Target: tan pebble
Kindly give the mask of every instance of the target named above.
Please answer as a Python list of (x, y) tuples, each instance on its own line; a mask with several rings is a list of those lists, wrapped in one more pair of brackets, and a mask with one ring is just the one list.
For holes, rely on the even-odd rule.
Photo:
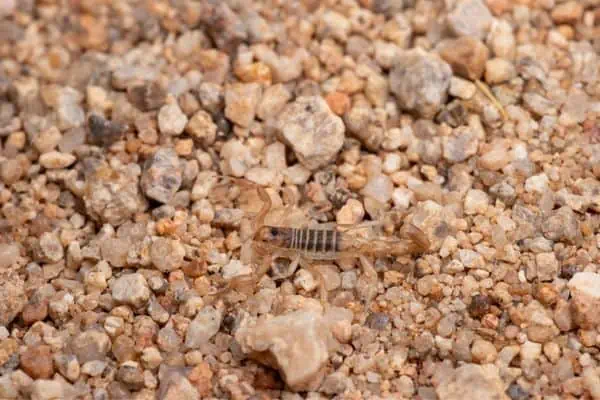
[(581, 18), (583, 14), (584, 9), (584, 5), (579, 1), (575, 0), (571, 0), (564, 3), (559, 4), (551, 11), (551, 16), (555, 23), (561, 24), (566, 23), (571, 23), (575, 22)]
[(513, 9), (513, 4), (511, 0), (487, 0), (486, 2), (489, 9), (495, 16), (498, 16), (506, 12), (508, 12)]
[(194, 148), (194, 144), (192, 139), (184, 139), (182, 140), (178, 140), (175, 145), (175, 150), (179, 156), (187, 156), (191, 154), (192, 154)]
[(484, 340), (479, 339), (474, 341), (473, 345), (471, 350), (474, 361), (481, 364), (486, 364), (494, 362), (497, 356), (497, 351), (495, 347), (491, 342)]
[(454, 73), (459, 76), (471, 80), (480, 79), (484, 72), (486, 62), (489, 56), (489, 50), (481, 41), (471, 37), (463, 37), (449, 41), (443, 45), (439, 55), (451, 66)]
[(45, 153), (40, 156), (39, 161), (41, 166), (47, 169), (59, 169), (68, 167), (76, 161), (76, 157), (74, 155), (55, 151), (50, 151), (52, 152)]
[(516, 76), (516, 69), (513, 64), (509, 61), (504, 59), (498, 58), (494, 58), (486, 61), (485, 76), (485, 81), (489, 84), (496, 84), (504, 82), (510, 80)]
[(27, 348), (25, 352), (21, 354), (20, 361), (21, 368), (34, 379), (50, 379), (54, 373), (54, 368), (52, 356), (51, 347), (47, 345), (38, 345), (36, 346)]
[(267, 83), (269, 86), (272, 80), (272, 76), (271, 69), (265, 63), (259, 62), (250, 64), (236, 67), (235, 72), (236, 76), (243, 82), (249, 83), (253, 82), (258, 83)]
[(349, 109), (350, 105), (350, 99), (348, 95), (344, 93), (340, 92), (332, 92), (327, 95), (325, 99), (331, 110), (336, 114), (341, 116)]
[(336, 215), (336, 219), (339, 224), (355, 224), (361, 221), (365, 214), (364, 208), (361, 202), (355, 199), (349, 199)]

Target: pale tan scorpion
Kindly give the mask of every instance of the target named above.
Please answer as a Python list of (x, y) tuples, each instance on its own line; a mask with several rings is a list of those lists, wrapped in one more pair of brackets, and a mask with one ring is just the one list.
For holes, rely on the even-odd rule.
[(424, 232), (412, 224), (404, 224), (402, 234), (406, 238), (380, 236), (376, 239), (361, 237), (348, 232), (378, 224), (372, 221), (354, 225), (342, 225), (334, 223), (328, 223), (299, 227), (276, 226), (264, 225), (265, 218), (272, 206), (271, 198), (263, 187), (244, 179), (226, 177), (244, 186), (256, 188), (263, 205), (255, 218), (251, 243), (253, 252), (263, 257), (262, 265), (251, 275), (239, 276), (231, 280), (227, 287), (217, 293), (222, 293), (233, 289), (254, 288), (258, 282), (269, 270), (273, 261), (279, 258), (288, 258), (291, 262), (288, 271), (288, 276), (294, 273), (299, 265), (315, 274), (319, 280), (321, 301), (326, 302), (327, 293), (322, 275), (311, 264), (315, 261), (329, 261), (347, 259), (359, 259), (365, 274), (374, 279), (377, 275), (368, 257), (396, 257), (426, 252), (429, 248), (430, 244)]

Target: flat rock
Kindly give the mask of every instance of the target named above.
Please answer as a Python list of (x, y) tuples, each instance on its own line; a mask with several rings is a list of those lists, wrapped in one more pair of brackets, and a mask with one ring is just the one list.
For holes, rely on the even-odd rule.
[(259, 362), (279, 370), (287, 384), (294, 390), (315, 390), (322, 378), (323, 369), (329, 358), (329, 348), (332, 338), (328, 325), (320, 313), (309, 310), (300, 310), (259, 322), (256, 326), (243, 326), (236, 333), (236, 339), (240, 344), (243, 351)]
[(324, 166), (331, 162), (343, 145), (345, 128), (342, 119), (332, 112), (324, 99), (319, 96), (304, 96), (296, 99), (296, 101), (286, 106), (276, 120), (275, 125), (279, 138), (293, 150), (302, 165), (309, 169), (314, 170)]
[(395, 95), (401, 108), (418, 113), (423, 118), (432, 118), (438, 112), (446, 101), (452, 73), (451, 66), (437, 56), (426, 52), (420, 49), (415, 49), (406, 52), (399, 56), (390, 74), (390, 89)]

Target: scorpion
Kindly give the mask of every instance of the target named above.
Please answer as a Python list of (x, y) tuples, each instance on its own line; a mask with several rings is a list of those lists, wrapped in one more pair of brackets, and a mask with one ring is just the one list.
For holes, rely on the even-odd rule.
[(429, 249), (430, 243), (425, 233), (411, 223), (405, 223), (400, 233), (403, 238), (383, 236), (372, 238), (362, 237), (350, 232), (380, 224), (378, 221), (368, 221), (353, 225), (338, 224), (334, 222), (315, 224), (298, 227), (265, 225), (265, 218), (272, 207), (272, 200), (264, 187), (244, 179), (227, 177), (243, 186), (256, 188), (263, 205), (256, 215), (253, 223), (250, 243), (253, 254), (262, 256), (263, 260), (257, 271), (252, 274), (234, 277), (224, 289), (219, 290), (218, 295), (233, 289), (244, 291), (244, 287), (254, 288), (258, 282), (270, 269), (273, 262), (281, 257), (290, 260), (287, 276), (291, 276), (299, 266), (315, 275), (319, 283), (319, 293), (322, 304), (327, 302), (327, 294), (323, 276), (314, 266), (314, 262), (358, 259), (365, 274), (373, 280), (378, 276), (368, 257), (397, 257), (422, 253)]

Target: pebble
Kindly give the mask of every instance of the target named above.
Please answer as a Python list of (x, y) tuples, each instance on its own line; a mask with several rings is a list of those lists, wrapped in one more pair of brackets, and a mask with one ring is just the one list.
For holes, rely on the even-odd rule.
[(485, 81), (489, 84), (493, 85), (502, 83), (510, 80), (517, 75), (516, 69), (512, 62), (501, 58), (492, 58), (486, 62), (485, 71)]
[(276, 367), (282, 375), (287, 385), (294, 390), (316, 390), (322, 378), (322, 368), (329, 359), (329, 349), (331, 337), (331, 333), (321, 315), (314, 311), (306, 310), (299, 310), (263, 321), (254, 326), (243, 326), (236, 332), (235, 337), (244, 352), (259, 362), (268, 363), (270, 359), (275, 364), (266, 364)]
[(150, 248), (150, 258), (154, 266), (159, 270), (163, 272), (169, 272), (182, 267), (185, 254), (185, 247), (177, 240), (161, 237), (155, 237)]
[(17, 5), (17, 1), (15, 0), (4, 0), (0, 5), (0, 17), (2, 18), (11, 16), (15, 10)]
[(107, 334), (98, 330), (89, 330), (79, 334), (73, 338), (70, 344), (70, 347), (80, 364), (84, 364), (90, 361), (98, 360), (103, 361), (111, 346), (111, 340)]
[(158, 113), (158, 125), (160, 132), (166, 135), (173, 136), (180, 135), (184, 130), (188, 121), (187, 116), (182, 111), (177, 103), (170, 104), (167, 104), (161, 107)]
[(74, 391), (70, 385), (63, 381), (59, 380), (50, 380), (40, 379), (32, 382), (28, 389), (30, 392), (31, 400), (49, 400), (69, 398), (73, 398), (75, 395)]
[(531, 341), (527, 341), (521, 345), (519, 354), (522, 361), (529, 362), (535, 360), (539, 358), (542, 352), (542, 346), (540, 343), (536, 343)]
[(27, 295), (26, 297), (23, 281), (13, 277), (3, 279), (0, 285), (0, 325), (7, 326), (11, 323), (21, 311), (27, 302)]
[(0, 377), (0, 396), (5, 399), (17, 399), (19, 394), (17, 386), (12, 382), (11, 375), (7, 373), (1, 376)]
[(215, 141), (217, 132), (217, 127), (209, 113), (203, 110), (198, 110), (189, 121), (185, 129), (186, 132), (195, 138), (201, 140), (207, 145), (211, 144)]
[(20, 366), (26, 373), (34, 379), (48, 379), (52, 377), (54, 373), (54, 367), (51, 348), (47, 345), (37, 345), (26, 349), (20, 356)]
[(169, 203), (182, 184), (182, 178), (183, 170), (177, 154), (174, 149), (166, 148), (161, 148), (152, 156), (145, 163), (141, 181), (141, 187), (145, 195), (150, 198), (164, 204)]
[(4, 161), (0, 163), (0, 177), (2, 181), (5, 185), (11, 185), (17, 182), (21, 179), (24, 174), (24, 170), (21, 162), (17, 159), (10, 159)]
[(181, 371), (178, 370), (177, 367), (170, 367), (167, 364), (161, 365), (158, 376), (160, 384), (157, 396), (163, 400), (199, 400), (200, 398), (198, 391)]
[(457, 97), (461, 99), (467, 100), (472, 98), (475, 94), (477, 90), (476, 86), (472, 83), (466, 80), (456, 77), (452, 77), (450, 83), (449, 90), (449, 94), (452, 96)]
[(581, 19), (584, 11), (584, 5), (579, 2), (575, 0), (564, 2), (556, 5), (551, 12), (551, 16), (554, 22), (558, 24), (565, 24), (574, 23)]
[(546, 174), (542, 173), (542, 174), (532, 176), (527, 179), (525, 183), (525, 191), (531, 192), (544, 193), (548, 188), (549, 180)]
[(574, 242), (580, 236), (580, 231), (578, 219), (574, 211), (569, 206), (564, 206), (557, 210), (553, 211), (549, 218), (545, 219), (542, 224), (542, 230), (545, 238), (555, 241), (563, 241)]
[(473, 342), (471, 351), (472, 353), (473, 361), (480, 364), (488, 364), (492, 363), (496, 360), (497, 356), (497, 351), (494, 345), (490, 342), (485, 340), (478, 339)]
[(365, 214), (364, 208), (361, 202), (355, 199), (348, 199), (345, 205), (337, 212), (336, 216), (336, 220), (338, 224), (348, 225), (360, 223), (363, 219)]
[(231, 260), (227, 265), (223, 266), (222, 271), (223, 278), (226, 280), (230, 280), (238, 276), (249, 275), (253, 272), (251, 266), (244, 264), (238, 260)]
[(366, 323), (369, 328), (377, 330), (383, 330), (389, 325), (390, 321), (390, 317), (383, 313), (378, 312), (370, 314), (367, 318)]
[(294, 279), (294, 284), (297, 288), (301, 288), (307, 292), (311, 292), (317, 288), (319, 283), (314, 279), (313, 274), (306, 270), (302, 269), (296, 273), (296, 277)]
[(511, 160), (508, 152), (506, 148), (500, 146), (492, 148), (481, 156), (478, 161), (478, 164), (483, 168), (494, 171), (500, 170), (506, 166)]
[(127, 89), (131, 85), (141, 82), (153, 81), (157, 75), (157, 71), (151, 68), (142, 66), (137, 66), (125, 65), (115, 70), (112, 74), (111, 81), (112, 86), (116, 89), (122, 90)]
[(289, 90), (284, 85), (279, 83), (268, 87), (264, 92), (258, 105), (256, 110), (256, 114), (261, 120), (265, 120), (278, 116), (292, 96)]
[[(466, 398), (472, 399), (476, 398), (487, 399), (495, 399), (508, 400), (508, 396), (504, 393), (504, 385), (499, 375), (497, 368), (493, 365), (489, 365), (464, 364), (445, 375), (436, 387), (436, 394), (440, 400), (458, 400)], [(472, 382), (478, 382), (474, 386)]]
[(206, 5), (199, 19), (206, 25), (208, 33), (218, 48), (229, 52), (230, 53), (234, 52), (238, 45), (248, 40), (248, 31), (245, 23), (236, 12), (233, 11), (227, 3), (215, 2)]
[(110, 263), (111, 266), (116, 267), (123, 267), (127, 265), (129, 252), (131, 249), (131, 243), (128, 239), (124, 238), (109, 238), (101, 241), (100, 246), (101, 254), (103, 259)]
[(473, 215), (478, 214), (483, 215), (487, 211), (489, 202), (488, 195), (484, 192), (480, 190), (476, 189), (470, 189), (467, 193), (465, 197), (464, 204), (464, 210), (465, 214), (469, 215)]
[(132, 85), (127, 88), (127, 96), (129, 101), (140, 110), (145, 112), (159, 109), (166, 103), (167, 93), (163, 86), (156, 82), (151, 81)]
[(262, 90), (260, 84), (256, 83), (236, 83), (226, 87), (225, 92), (225, 116), (230, 120), (239, 126), (247, 128), (254, 121), (258, 105), (261, 99)]
[(57, 151), (51, 151), (40, 155), (39, 161), (41, 166), (47, 169), (59, 169), (66, 168), (73, 164), (77, 159), (74, 155), (66, 153), (62, 153)]
[(20, 254), (20, 248), (17, 244), (11, 243), (0, 243), (0, 270), (6, 270), (12, 265), (17, 262), (17, 260)]
[(61, 140), (63, 136), (56, 126), (53, 126), (41, 132), (33, 139), (33, 145), (41, 154), (49, 152), (55, 149)]
[(419, 49), (406, 51), (397, 61), (390, 73), (390, 89), (395, 95), (401, 108), (411, 111), (416, 111), (422, 118), (432, 118), (441, 108), (446, 101), (452, 73), (451, 67), (444, 61), (437, 56), (425, 52)]
[(223, 315), (221, 311), (211, 306), (207, 306), (199, 311), (193, 321), (189, 324), (185, 339), (185, 347), (189, 349), (196, 349), (209, 342), (214, 335), (218, 332), (223, 320)]
[(151, 293), (145, 278), (139, 273), (130, 274), (124, 275), (116, 279), (112, 287), (112, 297), (117, 303), (126, 304), (136, 308), (138, 308), (146, 304), (149, 299)]
[(65, 104), (61, 104), (56, 111), (57, 113), (57, 117), (58, 127), (61, 131), (65, 131), (77, 127), (82, 126), (85, 122), (85, 114), (83, 108), (77, 104), (73, 103), (67, 103)]
[(126, 130), (126, 126), (120, 123), (108, 120), (97, 114), (92, 114), (88, 119), (88, 123), (91, 143), (92, 143), (107, 147), (111, 145), (122, 138)]
[(63, 259), (64, 255), (64, 249), (58, 237), (53, 233), (49, 232), (45, 232), (40, 236), (39, 243), (38, 260), (51, 263), (55, 263)]
[(483, 0), (462, 0), (457, 2), (455, 7), (448, 15), (447, 20), (449, 27), (456, 36), (467, 36), (480, 39), (484, 39), (493, 21), (493, 17)]
[(600, 317), (596, 311), (597, 307), (600, 303), (600, 274), (592, 272), (578, 272), (570, 279), (567, 285), (571, 292), (571, 297), (570, 306), (574, 322), (583, 329), (595, 329), (600, 323)]
[(60, 152), (65, 153), (73, 153), (86, 143), (86, 130), (82, 127), (77, 127), (79, 128), (74, 128), (67, 131), (63, 134), (59, 143), (58, 144), (58, 148)]
[(106, 368), (107, 364), (104, 360), (93, 360), (87, 362), (82, 365), (81, 369), (81, 373), (88, 376), (93, 377), (98, 377), (103, 373)]
[(323, 15), (320, 21), (321, 25), (316, 32), (323, 36), (333, 38), (345, 42), (347, 39), (351, 29), (351, 22), (341, 14), (334, 11), (328, 10)]
[(287, 105), (279, 115), (275, 123), (275, 127), (280, 140), (288, 145), (292, 149), (302, 165), (311, 170), (315, 170), (324, 166), (331, 162), (343, 145), (345, 128), (342, 120), (332, 112), (324, 99), (320, 96), (298, 97), (293, 103)]
[(386, 175), (381, 174), (376, 176), (369, 180), (361, 192), (364, 196), (372, 198), (383, 204), (387, 203), (392, 197), (394, 186), (392, 180)]
[(23, 322), (27, 325), (31, 325), (38, 321), (43, 321), (48, 315), (48, 300), (43, 300), (43, 301), (32, 303), (31, 302), (26, 305), (25, 306), (22, 311), (22, 316)]
[(448, 41), (444, 43), (439, 51), (440, 57), (450, 65), (455, 75), (472, 81), (480, 79), (483, 75), (489, 55), (489, 51), (486, 45), (482, 42), (474, 37), (465, 36), (460, 38)]
[(91, 176), (86, 182), (87, 188), (83, 196), (87, 214), (93, 219), (108, 223), (114, 226), (118, 226), (129, 220), (133, 215), (146, 209), (147, 204), (139, 188), (138, 180), (134, 176), (103, 166), (98, 169), (104, 173), (100, 174), (97, 173)]
[(477, 139), (476, 135), (470, 128), (460, 127), (455, 130), (455, 135), (449, 136), (443, 138), (443, 155), (445, 159), (452, 163), (461, 163), (477, 153), (479, 142)]

